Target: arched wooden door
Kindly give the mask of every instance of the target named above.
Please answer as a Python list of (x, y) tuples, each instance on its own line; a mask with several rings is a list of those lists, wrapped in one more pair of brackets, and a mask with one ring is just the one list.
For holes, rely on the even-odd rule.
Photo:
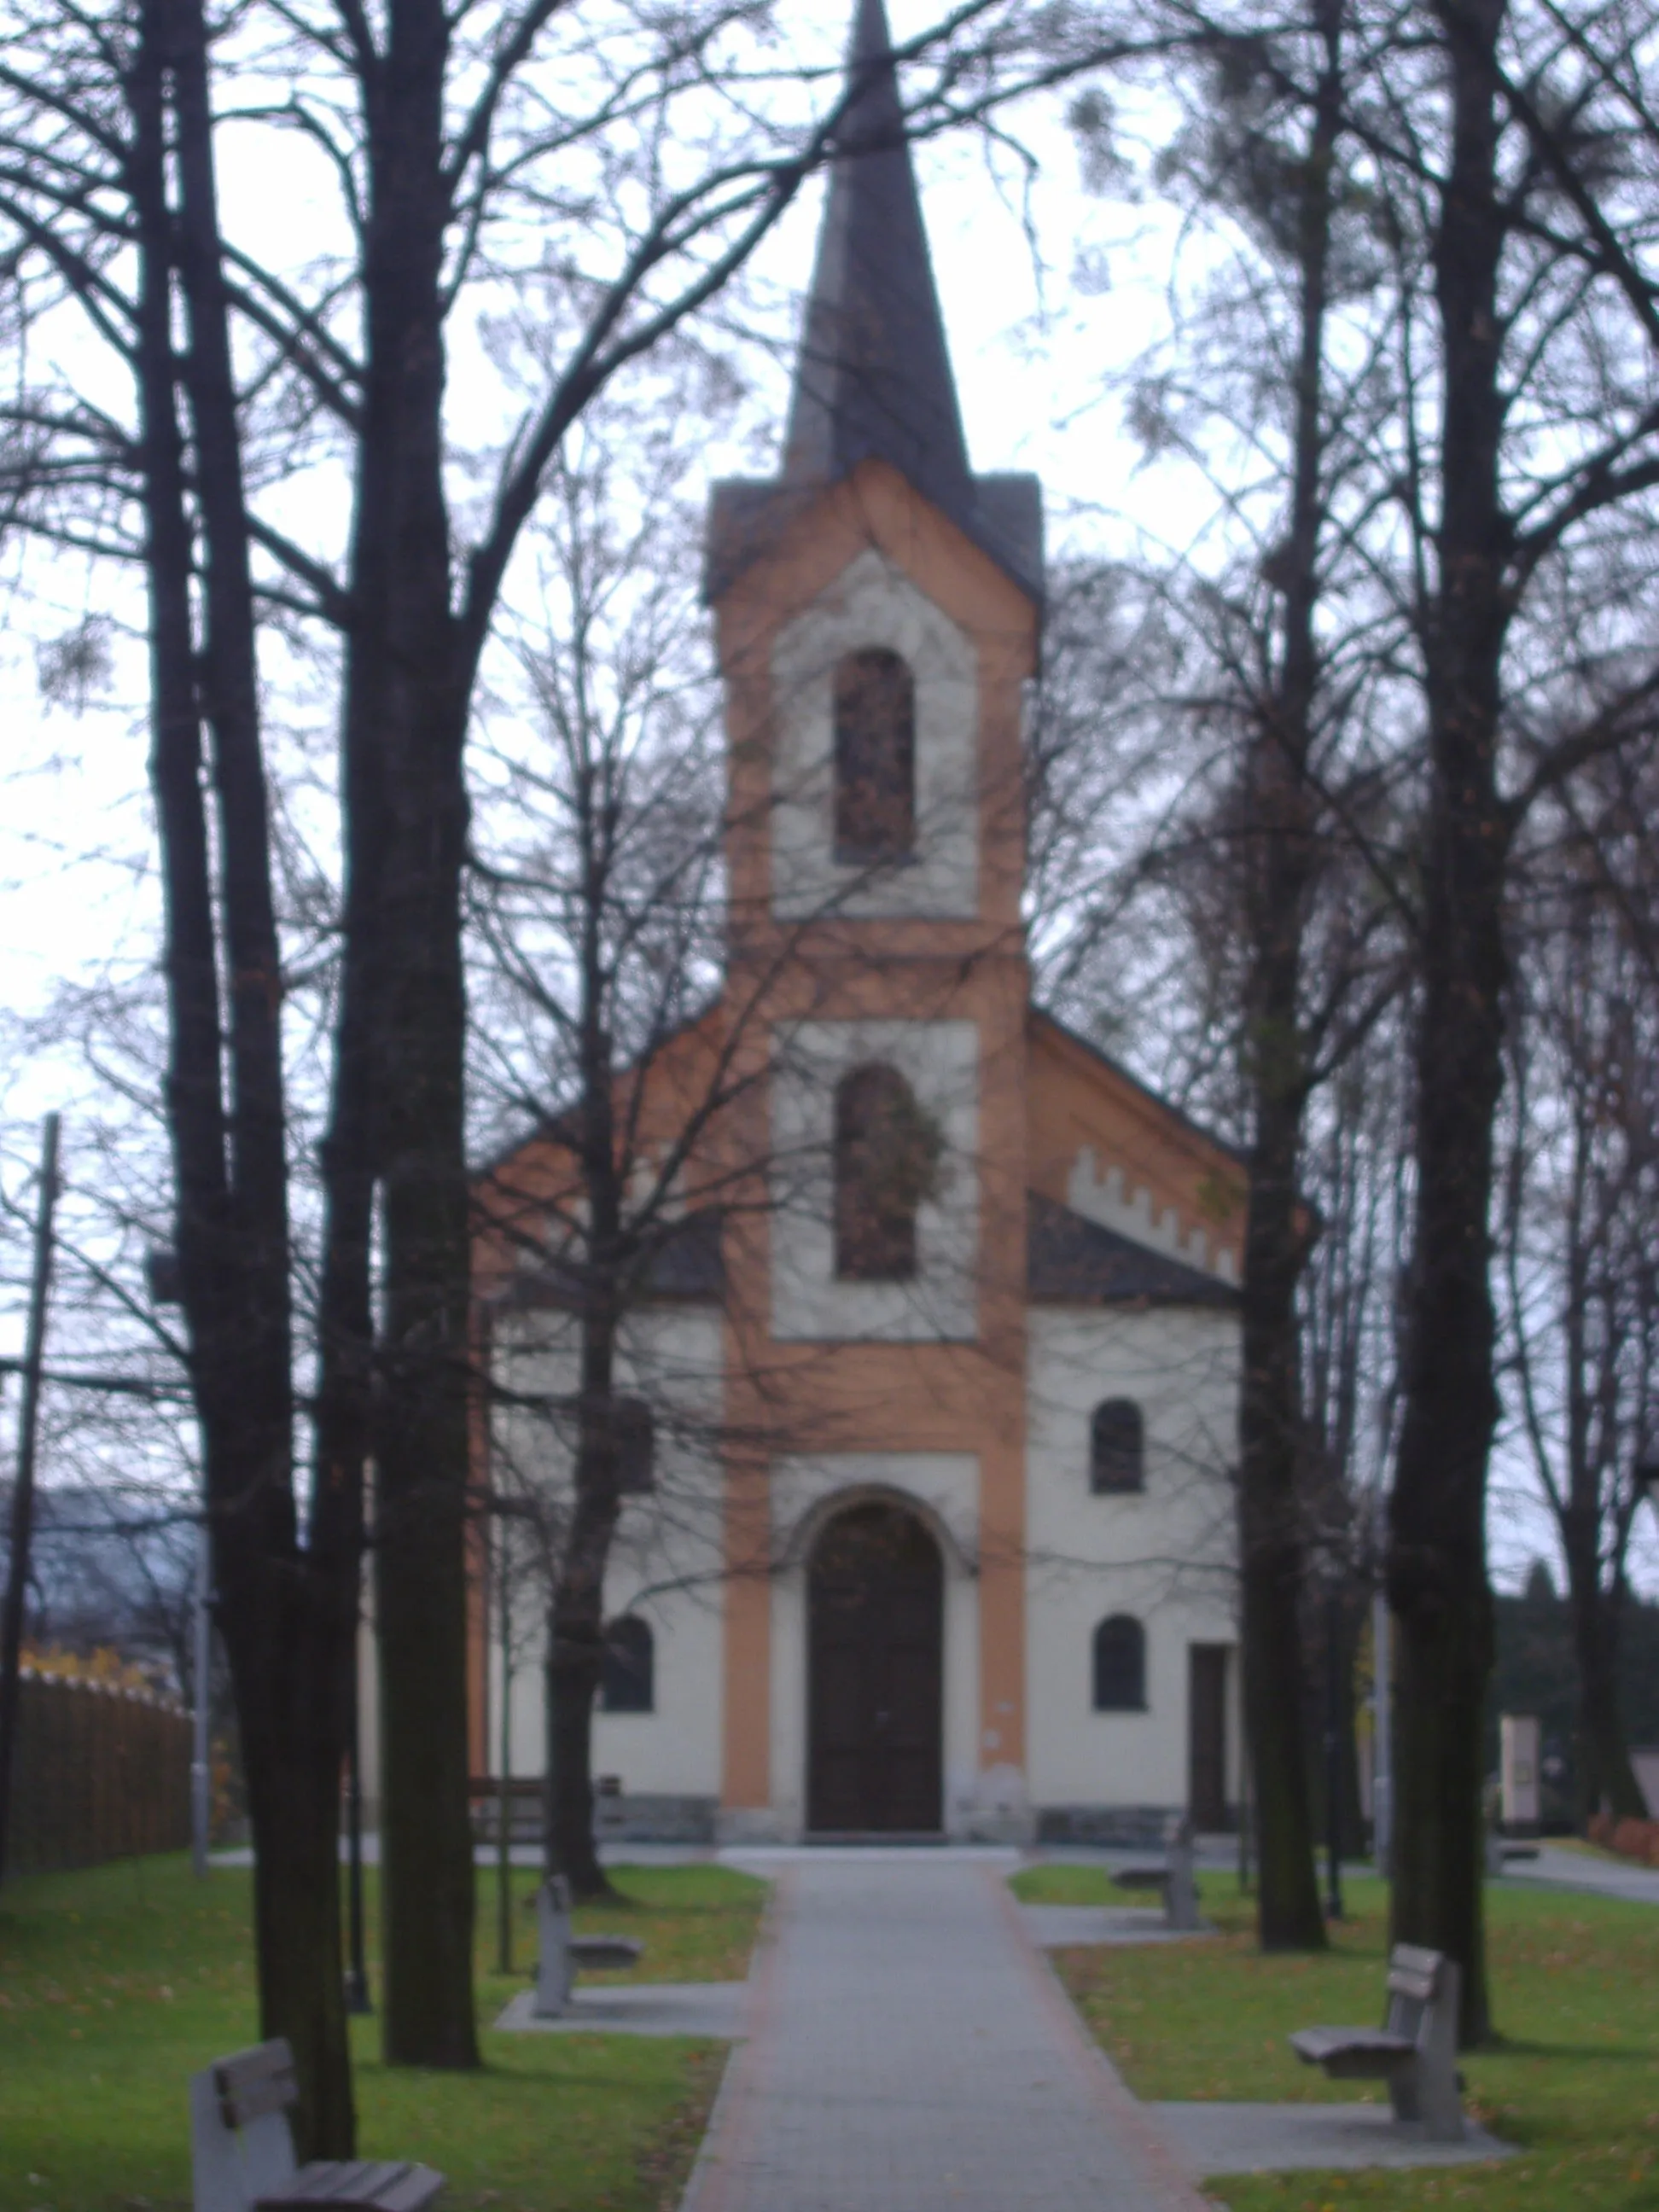
[(938, 1546), (915, 1516), (889, 1504), (872, 1503), (851, 1508), (830, 1522), (814, 1550), (809, 1571), (808, 1828), (817, 1833), (937, 1832), (941, 1826), (943, 1571)]

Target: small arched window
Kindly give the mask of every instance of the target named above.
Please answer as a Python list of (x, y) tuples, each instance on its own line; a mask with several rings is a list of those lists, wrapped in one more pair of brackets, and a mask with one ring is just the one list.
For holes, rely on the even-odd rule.
[(834, 677), (835, 859), (842, 865), (865, 865), (906, 859), (915, 847), (915, 689), (910, 670), (898, 654), (882, 647), (850, 653), (839, 663)]
[(1144, 1422), (1140, 1407), (1133, 1400), (1116, 1398), (1103, 1401), (1095, 1407), (1091, 1424), (1091, 1490), (1095, 1494), (1119, 1494), (1141, 1492), (1145, 1486), (1145, 1450)]
[(902, 1075), (879, 1062), (855, 1068), (841, 1080), (835, 1098), (834, 1163), (836, 1273), (844, 1280), (906, 1280), (917, 1270), (916, 1209), (933, 1188), (942, 1142), (936, 1126), (918, 1103)]
[(1093, 1707), (1096, 1711), (1143, 1711), (1146, 1707), (1145, 1633), (1141, 1623), (1128, 1615), (1114, 1615), (1100, 1622), (1093, 1635)]
[(654, 1639), (649, 1624), (636, 1616), (626, 1616), (611, 1622), (605, 1629), (600, 1686), (600, 1705), (606, 1713), (647, 1713), (654, 1711)]

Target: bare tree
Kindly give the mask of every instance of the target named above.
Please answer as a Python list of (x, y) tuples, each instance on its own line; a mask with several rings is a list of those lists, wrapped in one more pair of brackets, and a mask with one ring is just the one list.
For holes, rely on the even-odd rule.
[[(1651, 846), (1647, 821), (1627, 809), (1615, 778), (1604, 776), (1590, 839), (1588, 823), (1533, 865), (1511, 1036), (1504, 1243), (1509, 1344), (1523, 1428), (1540, 1487), (1555, 1520), (1566, 1566), (1577, 1676), (1577, 1782), (1580, 1819), (1609, 1808), (1616, 1817), (1642, 1817), (1646, 1808), (1631, 1765), (1618, 1688), (1619, 1632), (1628, 1595), (1626, 1562), (1648, 1458), (1659, 1351), (1659, 1281), (1650, 1235), (1659, 1167), (1653, 1076), (1659, 971), (1652, 963)], [(1606, 865), (1620, 849), (1644, 859), (1619, 883)]]
[[(398, 0), (377, 20), (352, 7), (256, 9), (211, 27), (198, 0), (128, 0), (105, 11), (13, 14), (0, 128), (14, 337), (50, 328), (70, 341), (7, 407), (9, 517), (44, 540), (137, 567), (149, 590), (155, 788), (164, 862), (178, 1252), (257, 1831), (263, 2017), (296, 2045), (307, 2146), (343, 2153), (351, 2136), (332, 1868), (334, 1794), (361, 1547), (362, 1468), (373, 1450), (384, 1710), (385, 2049), (393, 2060), (473, 2063), (464, 1675), (470, 1229), (463, 1108), (465, 741), (483, 658), (520, 540), (563, 440), (596, 393), (711, 299), (743, 265), (832, 147), (850, 89), (774, 48), (742, 7), (594, 24), (538, 0), (450, 15), (431, 0)], [(284, 1130), (283, 948), (276, 928), (257, 640), (276, 617), (323, 641), (337, 672), (343, 905), (329, 1127), (318, 1161), (325, 1215), (315, 1330), (311, 1500), (301, 1511), (291, 1462), (298, 1391)], [(1066, 76), (1113, 45), (1091, 21), (1036, 43), (1018, 8), (978, 0), (899, 50), (915, 71), (905, 127), (922, 133), (979, 118), (1013, 89)], [(216, 161), (296, 164), (331, 206), (318, 230), (268, 240), (226, 234), (215, 191)], [(546, 314), (479, 405), (447, 395), (459, 303), (495, 303), (538, 287)], [(88, 349), (106, 349), (133, 381), (130, 414), (105, 404)], [(475, 500), (459, 493), (476, 422), (494, 412)], [(378, 1314), (369, 1279), (376, 1237), (384, 1258)]]

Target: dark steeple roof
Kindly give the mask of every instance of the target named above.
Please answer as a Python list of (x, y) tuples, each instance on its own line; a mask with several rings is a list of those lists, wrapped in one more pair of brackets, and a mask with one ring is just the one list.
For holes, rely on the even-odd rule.
[(969, 463), (908, 145), (884, 0), (857, 0), (846, 74), (849, 100), (835, 139), (827, 198), (797, 362), (781, 483), (724, 484), (715, 488), (708, 550), (708, 596), (714, 597), (759, 553), (798, 495), (845, 478), (868, 458), (885, 459), (1036, 599), (1042, 593), (1041, 495), (1035, 477), (1006, 474), (975, 478)]
[(839, 129), (798, 360), (783, 469), (786, 479), (834, 482), (872, 455), (886, 459), (953, 519), (972, 513), (974, 490), (939, 306), (908, 149), (883, 0), (859, 0), (848, 65), (848, 104)]

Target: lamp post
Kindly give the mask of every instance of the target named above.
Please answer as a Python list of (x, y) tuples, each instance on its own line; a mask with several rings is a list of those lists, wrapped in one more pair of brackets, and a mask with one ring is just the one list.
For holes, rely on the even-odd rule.
[(362, 2015), (373, 2013), (366, 1967), (363, 1899), (360, 1733), (360, 1610), (355, 1609), (351, 1653), (349, 1717), (347, 1804), (348, 1907), (348, 1968), (345, 1982), (345, 2005), (348, 2014)]
[[(191, 1770), (191, 1841), (192, 1871), (200, 1879), (208, 1875), (211, 1794), (210, 1733), (211, 1613), (213, 1570), (211, 1534), (204, 1474), (197, 1537), (192, 1620), (192, 1747)], [(183, 1300), (179, 1255), (173, 1248), (153, 1248), (145, 1255), (145, 1278), (150, 1304), (157, 1310), (181, 1309)]]
[(1325, 1745), (1328, 1879), (1326, 1915), (1332, 1921), (1342, 1921), (1344, 1911), (1340, 1879), (1341, 1808), (1343, 1768), (1342, 1710), (1345, 1686), (1342, 1662), (1343, 1610), (1340, 1587), (1333, 1577), (1326, 1595), (1327, 1705)]
[(39, 1413), (53, 1248), (53, 1222), (58, 1188), (59, 1115), (53, 1111), (45, 1117), (32, 1275), (24, 1357), (16, 1467), (12, 1490), (7, 1585), (0, 1611), (0, 1878), (3, 1875), (21, 1693), (21, 1644), (32, 1539)]

